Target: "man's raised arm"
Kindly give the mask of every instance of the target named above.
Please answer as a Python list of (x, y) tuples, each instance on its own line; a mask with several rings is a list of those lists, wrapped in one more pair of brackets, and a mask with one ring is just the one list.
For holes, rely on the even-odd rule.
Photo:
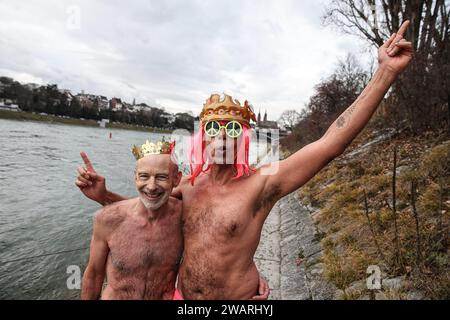
[(278, 190), (277, 199), (296, 190), (308, 181), (332, 160), (344, 152), (346, 148), (367, 124), (386, 93), (399, 74), (404, 70), (411, 60), (413, 55), (412, 44), (402, 38), (409, 24), (409, 20), (402, 24), (397, 34), (393, 34), (389, 40), (379, 49), (379, 67), (371, 80), (356, 101), (339, 116), (320, 139), (304, 147), (288, 158), (279, 162), (278, 171), (273, 175), (265, 177), (265, 190)]

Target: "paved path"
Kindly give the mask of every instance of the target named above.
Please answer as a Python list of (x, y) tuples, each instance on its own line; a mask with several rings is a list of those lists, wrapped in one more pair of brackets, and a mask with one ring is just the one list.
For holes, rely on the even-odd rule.
[[(295, 300), (320, 299), (332, 299), (336, 289), (322, 279), (322, 265), (319, 260), (322, 254), (316, 229), (312, 221), (309, 208), (302, 206), (294, 192), (277, 202), (268, 217), (263, 228), (260, 243), (255, 255), (255, 262), (263, 276), (268, 280), (271, 291), (270, 299)], [(298, 256), (302, 257), (302, 262), (298, 263)]]

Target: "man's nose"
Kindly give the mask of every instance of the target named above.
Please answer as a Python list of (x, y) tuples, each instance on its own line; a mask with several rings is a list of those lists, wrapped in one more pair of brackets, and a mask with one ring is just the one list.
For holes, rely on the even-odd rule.
[(155, 177), (151, 176), (153, 177), (150, 177), (147, 183), (146, 187), (150, 190), (155, 190), (157, 188), (156, 181)]
[(225, 128), (220, 128), (219, 135), (217, 136), (223, 140), (226, 136)]

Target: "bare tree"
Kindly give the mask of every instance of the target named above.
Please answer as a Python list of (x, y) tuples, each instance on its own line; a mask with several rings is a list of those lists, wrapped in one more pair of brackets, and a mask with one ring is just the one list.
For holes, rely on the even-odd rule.
[(299, 113), (295, 110), (285, 110), (281, 115), (278, 121), (279, 124), (289, 130), (292, 130), (296, 124), (300, 121), (300, 113)]
[(448, 1), (438, 0), (332, 0), (323, 18), (325, 23), (332, 23), (339, 27), (345, 32), (351, 34), (360, 36), (378, 47), (382, 45), (386, 38), (396, 31), (404, 20), (408, 19), (412, 22), (405, 36), (408, 40), (412, 42), (415, 50), (429, 52), (436, 46), (441, 46), (449, 38), (449, 20)]
[(333, 73), (314, 87), (314, 93), (299, 116), (299, 122), (293, 127), (292, 134), (288, 139), (284, 139), (282, 143), (293, 150), (297, 149), (307, 144), (320, 138), (331, 124), (346, 108), (354, 102), (358, 95), (366, 85), (368, 80), (368, 76), (354, 56), (349, 55), (343, 60), (339, 61)]
[[(394, 108), (401, 108), (406, 115), (413, 130), (428, 126), (441, 126), (447, 117), (449, 134), (450, 132), (450, 25), (449, 21), (450, 13), (450, 1), (438, 0), (332, 0), (323, 18), (325, 24), (331, 24), (337, 26), (342, 32), (358, 36), (366, 40), (372, 45), (379, 47), (401, 24), (405, 20), (409, 19), (411, 24), (404, 38), (412, 42), (416, 53), (416, 57), (408, 70), (400, 78), (394, 86), (394, 93), (399, 99), (400, 104)], [(447, 112), (442, 108), (447, 103)]]

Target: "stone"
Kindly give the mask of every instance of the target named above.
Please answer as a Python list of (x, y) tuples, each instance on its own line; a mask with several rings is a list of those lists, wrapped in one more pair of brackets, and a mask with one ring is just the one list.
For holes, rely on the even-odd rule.
[(361, 281), (356, 281), (350, 284), (350, 286), (346, 288), (346, 292), (350, 293), (350, 292), (354, 291), (358, 291), (361, 292), (367, 289), (367, 285), (365, 280), (359, 280)]
[(425, 299), (425, 295), (421, 292), (417, 291), (411, 291), (406, 294), (406, 299), (409, 300), (423, 300)]
[(389, 300), (385, 293), (383, 292), (377, 292), (375, 295), (375, 300)]
[(382, 288), (386, 290), (392, 289), (393, 290), (398, 290), (405, 286), (407, 283), (404, 276), (399, 276), (399, 277), (387, 279), (383, 279), (382, 282)]

